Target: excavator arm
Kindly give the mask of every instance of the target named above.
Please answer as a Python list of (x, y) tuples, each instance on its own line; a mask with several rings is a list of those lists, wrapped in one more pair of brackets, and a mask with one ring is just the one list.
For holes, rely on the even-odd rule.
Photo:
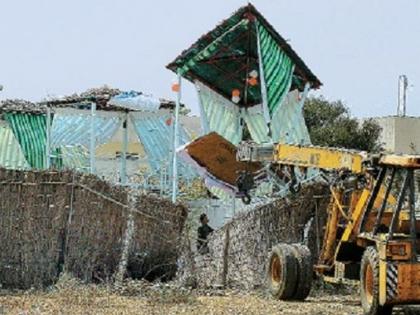
[(348, 150), (314, 146), (307, 146), (284, 144), (264, 144), (260, 145), (255, 143), (243, 142), (238, 147), (237, 159), (240, 161), (255, 162), (268, 162), (298, 167), (309, 167), (327, 170), (346, 170), (359, 175), (365, 171), (364, 165), (367, 163), (367, 154), (362, 151)]

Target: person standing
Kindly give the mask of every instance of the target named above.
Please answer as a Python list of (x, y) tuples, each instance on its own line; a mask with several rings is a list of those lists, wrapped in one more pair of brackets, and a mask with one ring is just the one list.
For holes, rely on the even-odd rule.
[(204, 213), (200, 215), (200, 220), (201, 226), (198, 228), (197, 233), (197, 248), (199, 253), (201, 254), (205, 254), (209, 253), (208, 242), (207, 238), (209, 237), (207, 236), (215, 230), (208, 225), (209, 221), (208, 216)]

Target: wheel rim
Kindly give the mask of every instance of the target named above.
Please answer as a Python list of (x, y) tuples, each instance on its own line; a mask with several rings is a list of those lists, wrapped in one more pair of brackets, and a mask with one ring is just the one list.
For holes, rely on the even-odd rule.
[(374, 278), (372, 265), (368, 264), (365, 269), (364, 278), (364, 289), (366, 297), (367, 302), (370, 304), (372, 304), (373, 298)]
[(281, 282), (282, 272), (282, 268), (280, 260), (278, 256), (276, 255), (272, 258), (271, 263), (271, 275), (272, 281), (278, 284)]

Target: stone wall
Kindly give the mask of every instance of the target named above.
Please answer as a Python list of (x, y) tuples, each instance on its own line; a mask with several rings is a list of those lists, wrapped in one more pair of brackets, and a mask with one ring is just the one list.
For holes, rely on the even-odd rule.
[(180, 266), (178, 274), (178, 279), (185, 284), (196, 285), (203, 288), (214, 287), (230, 287), (244, 289), (254, 289), (262, 286), (266, 278), (267, 259), (272, 246), (282, 242), (294, 243), (299, 242), (307, 242), (315, 257), (318, 253), (318, 247), (321, 242), (322, 232), (326, 217), (326, 206), (329, 200), (329, 195), (325, 187), (318, 185), (306, 186), (299, 194), (272, 202), (245, 213), (241, 213), (211, 235), (209, 242), (210, 253), (206, 256), (195, 253), (195, 241), (190, 239), (184, 240), (183, 253), (179, 262)]

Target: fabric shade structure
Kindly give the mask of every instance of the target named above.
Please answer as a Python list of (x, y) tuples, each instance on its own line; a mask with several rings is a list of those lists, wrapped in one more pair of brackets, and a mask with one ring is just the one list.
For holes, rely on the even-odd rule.
[[(192, 82), (199, 81), (229, 100), (233, 90), (238, 89), (241, 93), (241, 99), (237, 105), (241, 107), (248, 107), (263, 103), (263, 96), (261, 83), (264, 79), (268, 96), (268, 106), (273, 113), (281, 98), (290, 90), (297, 89), (303, 91), (306, 83), (310, 84), (311, 88), (319, 88), (321, 83), (289, 45), (274, 29), (256, 9), (253, 5), (250, 4), (239, 9), (229, 18), (221, 23), (214, 29), (203, 36), (166, 67), (178, 73)], [(250, 84), (250, 78), (254, 72), (257, 76), (257, 84)]]
[[(258, 143), (273, 142), (310, 143), (310, 137), (303, 118), (302, 108), (309, 89), (318, 89), (322, 84), (287, 42), (272, 26), (251, 3), (238, 10), (212, 30), (200, 38), (166, 67), (195, 84), (199, 96), (201, 116), (204, 134), (215, 132), (235, 145), (244, 140), (252, 140)], [(197, 170), (206, 178), (210, 178), (205, 171)], [(181, 150), (185, 159), (189, 150)], [(195, 159), (191, 157), (185, 160), (190, 161)], [(233, 186), (226, 183), (226, 187)]]
[[(321, 83), (290, 46), (274, 29), (252, 4), (248, 4), (237, 11), (229, 18), (225, 20), (214, 29), (203, 36), (166, 67), (181, 75), (188, 80), (196, 84), (200, 102), (205, 133), (215, 131), (230, 141), (236, 144), (250, 137), (257, 141), (278, 141), (272, 135), (272, 124), (276, 124), (275, 120), (283, 114), (279, 110), (291, 91), (296, 91), (300, 93), (307, 93), (308, 89), (315, 89), (320, 87)], [(243, 129), (246, 123), (248, 130)]]

